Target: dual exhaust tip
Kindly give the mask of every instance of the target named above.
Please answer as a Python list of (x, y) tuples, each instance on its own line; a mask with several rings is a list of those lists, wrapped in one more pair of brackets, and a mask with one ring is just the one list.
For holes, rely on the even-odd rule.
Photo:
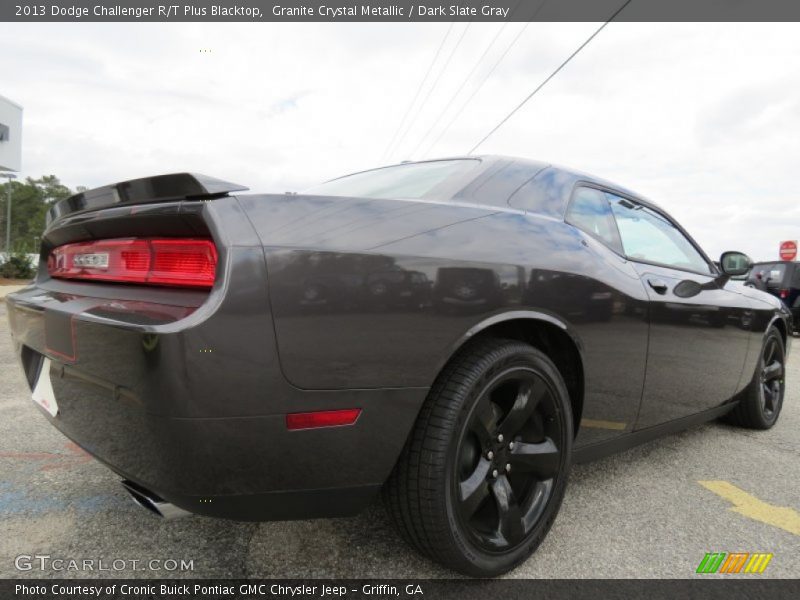
[(159, 497), (158, 495), (135, 483), (128, 480), (122, 480), (122, 485), (136, 504), (144, 508), (159, 517), (170, 520), (187, 516), (191, 513), (172, 504)]

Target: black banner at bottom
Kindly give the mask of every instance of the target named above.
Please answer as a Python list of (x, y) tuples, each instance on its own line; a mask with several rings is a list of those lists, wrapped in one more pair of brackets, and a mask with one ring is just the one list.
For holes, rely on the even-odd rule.
[(567, 599), (578, 600), (647, 598), (651, 600), (662, 598), (729, 600), (759, 598), (779, 599), (800, 598), (800, 580), (778, 580), (737, 577), (708, 579), (698, 575), (698, 579), (676, 580), (512, 580), (359, 580), (351, 579), (259, 580), (208, 580), (190, 579), (134, 580), (86, 579), (54, 580), (14, 579), (0, 580), (0, 599), (106, 600), (117, 599), (179, 600), (193, 598), (208, 600), (272, 598), (299, 600), (321, 599), (378, 600), (398, 598), (404, 599), (449, 598), (484, 600), (546, 597), (550, 600)]

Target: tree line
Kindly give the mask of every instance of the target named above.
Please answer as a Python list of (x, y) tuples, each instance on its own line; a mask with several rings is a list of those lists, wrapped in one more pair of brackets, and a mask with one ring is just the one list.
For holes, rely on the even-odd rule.
[[(46, 175), (36, 179), (29, 177), (22, 181), (12, 180), (0, 185), (0, 248), (0, 252), (6, 252), (6, 220), (9, 185), (11, 189), (11, 253), (38, 253), (40, 240), (45, 227), (46, 212), (54, 203), (76, 193), (60, 182), (59, 178), (54, 175)], [(85, 191), (85, 187), (78, 186), (76, 192)]]

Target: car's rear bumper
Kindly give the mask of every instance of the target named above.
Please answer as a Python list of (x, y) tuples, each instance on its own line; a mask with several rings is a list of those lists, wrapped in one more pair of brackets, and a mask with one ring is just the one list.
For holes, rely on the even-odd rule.
[[(229, 267), (224, 285), (216, 286), (208, 297), (174, 291), (47, 280), (6, 297), (14, 344), (32, 387), (38, 375), (37, 364), (49, 357), (51, 380), (59, 411), (54, 418), (42, 411), (54, 426), (114, 471), (181, 508), (196, 513), (247, 520), (298, 518), (352, 514), (364, 506), (390, 473), (427, 391), (422, 388), (306, 391), (291, 386), (280, 373), (268, 300), (263, 250), (254, 248), (228, 248)], [(286, 413), (359, 407), (363, 410), (353, 426), (287, 431)]]

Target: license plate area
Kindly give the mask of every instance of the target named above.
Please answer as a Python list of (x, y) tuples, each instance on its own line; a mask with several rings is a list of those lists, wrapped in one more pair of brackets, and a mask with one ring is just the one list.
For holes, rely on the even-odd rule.
[(52, 383), (50, 377), (50, 371), (51, 361), (47, 358), (43, 358), (37, 379), (32, 391), (32, 399), (54, 417), (58, 414), (58, 405), (55, 398)]

